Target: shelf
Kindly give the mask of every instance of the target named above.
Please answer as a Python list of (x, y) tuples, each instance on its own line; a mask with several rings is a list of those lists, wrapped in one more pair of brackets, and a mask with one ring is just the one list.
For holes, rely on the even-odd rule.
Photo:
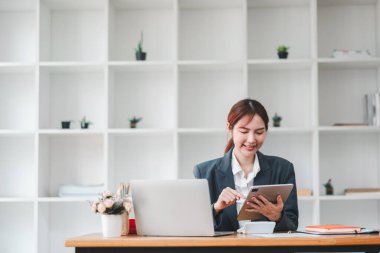
[(34, 203), (35, 199), (36, 198), (30, 197), (0, 197), (0, 206), (3, 203), (28, 203), (26, 202)]
[(191, 135), (196, 134), (194, 135), (201, 134), (214, 134), (218, 135), (221, 134), (226, 135), (227, 133), (226, 129), (220, 128), (179, 128), (177, 132), (183, 135)]
[(179, 61), (178, 64), (180, 71), (212, 71), (233, 70), (241, 70), (243, 66), (243, 61), (220, 61), (217, 60), (213, 61)]
[(380, 131), (380, 127), (372, 126), (321, 126), (317, 129), (322, 133), (331, 133), (335, 134), (342, 133), (379, 133)]
[(361, 69), (376, 68), (380, 66), (380, 58), (377, 58), (373, 57), (375, 58), (365, 59), (344, 59), (326, 58), (322, 58), (318, 59), (318, 62), (321, 69)]
[(66, 202), (73, 203), (87, 203), (87, 205), (89, 201), (97, 200), (97, 196), (92, 196), (84, 197), (80, 196), (82, 197), (42, 197), (38, 198), (38, 202), (41, 203), (68, 203)]
[(292, 70), (293, 68), (294, 70), (301, 69), (310, 69), (312, 65), (312, 60), (308, 59), (287, 59), (283, 60), (275, 59), (272, 60), (268, 59), (260, 59), (256, 60), (249, 60), (247, 61), (249, 69), (252, 70), (265, 70), (288, 69)]
[(342, 200), (343, 201), (362, 200), (380, 200), (380, 194), (355, 194), (350, 195), (343, 195), (325, 196), (320, 196), (319, 199), (323, 201), (338, 201)]
[(65, 135), (69, 136), (74, 135), (100, 135), (105, 133), (106, 132), (105, 130), (89, 129), (42, 129), (37, 132), (41, 135), (52, 136)]
[(162, 71), (167, 71), (173, 69), (175, 65), (174, 62), (168, 61), (111, 61), (113, 62), (109, 62), (109, 66), (112, 71), (123, 72), (143, 72)]
[(41, 62), (39, 65), (42, 70), (45, 70), (50, 72), (51, 73), (83, 73), (90, 72), (103, 71), (103, 69), (105, 65), (105, 63), (101, 62), (83, 62), (73, 61), (71, 62)]
[(109, 129), (108, 132), (111, 135), (133, 135), (155, 135), (170, 134), (175, 133), (175, 130), (173, 129), (147, 129), (149, 128), (144, 129), (140, 128), (135, 128), (137, 129)]

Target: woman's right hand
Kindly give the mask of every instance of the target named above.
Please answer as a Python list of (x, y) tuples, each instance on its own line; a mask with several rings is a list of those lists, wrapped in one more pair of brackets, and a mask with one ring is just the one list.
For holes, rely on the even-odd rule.
[(228, 187), (224, 189), (223, 190), (219, 196), (217, 201), (214, 205), (214, 209), (217, 214), (223, 210), (225, 208), (234, 204), (235, 204), (236, 200), (238, 200), (244, 198), (240, 193), (233, 189), (229, 187)]

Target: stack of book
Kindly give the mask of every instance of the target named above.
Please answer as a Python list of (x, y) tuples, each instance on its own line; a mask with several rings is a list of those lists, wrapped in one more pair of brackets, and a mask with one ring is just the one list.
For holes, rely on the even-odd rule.
[(357, 233), (361, 232), (362, 228), (360, 227), (354, 226), (338, 225), (328, 224), (326, 225), (321, 225), (307, 226), (305, 229), (306, 232), (324, 234), (350, 234)]
[(365, 96), (366, 108), (367, 118), (367, 122), (369, 126), (380, 126), (380, 93), (376, 92), (378, 93), (366, 94)]

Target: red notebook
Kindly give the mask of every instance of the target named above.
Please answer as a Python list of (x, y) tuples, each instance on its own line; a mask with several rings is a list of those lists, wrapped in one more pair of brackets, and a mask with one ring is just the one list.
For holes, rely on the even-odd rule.
[(346, 234), (360, 233), (362, 229), (361, 227), (353, 226), (340, 225), (330, 224), (325, 224), (327, 225), (323, 225), (307, 226), (305, 229), (306, 232), (314, 232), (328, 234), (343, 234), (348, 233)]

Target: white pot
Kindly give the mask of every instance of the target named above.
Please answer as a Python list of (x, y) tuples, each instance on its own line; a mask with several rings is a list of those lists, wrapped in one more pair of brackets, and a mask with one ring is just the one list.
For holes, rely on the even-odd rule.
[(103, 237), (117, 237), (121, 236), (122, 228), (122, 216), (120, 215), (101, 215), (102, 225), (102, 229)]

